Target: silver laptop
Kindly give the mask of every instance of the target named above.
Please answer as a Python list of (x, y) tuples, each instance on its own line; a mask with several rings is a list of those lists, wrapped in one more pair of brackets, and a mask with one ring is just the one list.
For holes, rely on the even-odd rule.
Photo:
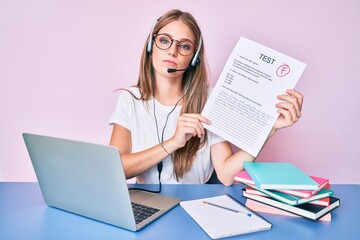
[[(39, 135), (24, 133), (23, 137), (33, 165), (44, 200), (47, 205), (74, 213), (113, 225), (133, 231), (137, 231), (156, 219), (180, 203), (180, 199), (139, 190), (129, 190), (127, 184), (120, 156), (118, 149), (114, 147), (71, 140)], [(145, 214), (133, 212), (145, 208)]]

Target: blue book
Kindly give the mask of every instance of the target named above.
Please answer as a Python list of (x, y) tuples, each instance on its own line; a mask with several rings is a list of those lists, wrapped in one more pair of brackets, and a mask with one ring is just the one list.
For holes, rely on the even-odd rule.
[(260, 189), (283, 189), (306, 190), (317, 190), (319, 187), (318, 183), (297, 167), (294, 164), (285, 162), (245, 162), (244, 167), (247, 172), (254, 182), (256, 186)]

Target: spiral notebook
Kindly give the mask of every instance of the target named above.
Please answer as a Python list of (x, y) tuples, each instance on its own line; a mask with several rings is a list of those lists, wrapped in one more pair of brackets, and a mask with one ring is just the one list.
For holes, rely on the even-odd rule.
[(214, 197), (185, 201), (180, 202), (180, 205), (193, 219), (212, 239), (216, 239), (233, 236), (271, 229), (272, 224), (256, 213), (252, 211), (232, 197), (228, 194)]

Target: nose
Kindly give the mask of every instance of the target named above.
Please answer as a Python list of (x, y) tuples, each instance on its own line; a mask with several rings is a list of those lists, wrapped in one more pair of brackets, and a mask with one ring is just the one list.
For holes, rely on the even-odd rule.
[(171, 45), (169, 49), (169, 54), (172, 56), (177, 56), (178, 52), (177, 47), (178, 49), (178, 43), (174, 40)]

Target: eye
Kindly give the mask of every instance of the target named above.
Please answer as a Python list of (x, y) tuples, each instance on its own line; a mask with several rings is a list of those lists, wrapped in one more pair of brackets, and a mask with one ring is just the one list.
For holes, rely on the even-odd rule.
[(178, 46), (178, 51), (179, 49), (180, 54), (184, 55), (188, 55), (194, 52), (194, 48), (195, 48), (193, 44), (189, 41), (183, 41), (181, 42), (180, 42)]
[(184, 50), (188, 51), (191, 50), (192, 47), (191, 44), (187, 43), (182, 43), (181, 45), (180, 43), (180, 47), (183, 51)]
[(165, 37), (161, 37), (163, 38), (160, 38), (160, 42), (164, 44), (165, 44), (169, 43), (169, 39)]
[(171, 40), (168, 36), (164, 35), (160, 35), (158, 36), (158, 40), (161, 44), (165, 45), (169, 45), (171, 42)]

